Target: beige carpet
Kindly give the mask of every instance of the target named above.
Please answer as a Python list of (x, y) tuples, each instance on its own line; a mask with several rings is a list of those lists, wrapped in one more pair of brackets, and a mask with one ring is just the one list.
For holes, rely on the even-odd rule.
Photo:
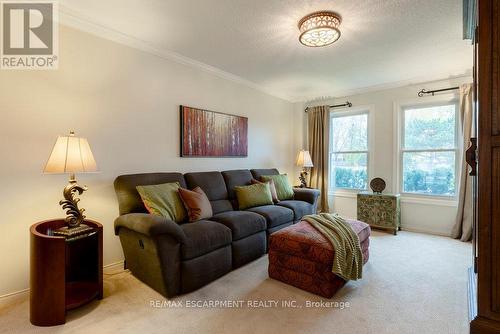
[[(467, 268), (470, 261), (471, 245), (447, 238), (407, 232), (402, 232), (397, 236), (374, 231), (372, 238), (370, 262), (364, 267), (364, 278), (360, 281), (349, 283), (331, 300), (350, 303), (348, 308), (326, 307), (307, 308), (307, 301), (322, 301), (319, 297), (268, 278), (266, 256), (235, 271), (199, 290), (172, 300), (183, 305), (179, 307), (160, 304), (166, 300), (126, 272), (105, 273), (105, 298), (69, 313), (66, 325), (49, 328), (33, 327), (29, 322), (29, 298), (27, 293), (0, 300), (0, 333), (32, 333), (157, 333), (315, 333), (426, 333), (453, 334), (468, 333), (467, 316)], [(243, 300), (245, 306), (239, 309), (223, 308), (188, 308), (186, 303), (207, 300)], [(296, 301), (296, 308), (280, 306), (267, 308), (247, 307), (247, 301), (270, 301)], [(154, 308), (150, 306), (152, 300), (164, 307)]]

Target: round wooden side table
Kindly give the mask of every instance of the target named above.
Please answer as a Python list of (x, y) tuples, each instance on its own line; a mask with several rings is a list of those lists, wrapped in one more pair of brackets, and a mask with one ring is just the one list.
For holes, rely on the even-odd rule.
[(31, 242), (30, 253), (30, 320), (33, 325), (42, 326), (53, 326), (65, 323), (66, 311), (78, 307), (95, 299), (102, 299), (103, 295), (102, 268), (102, 225), (92, 220), (86, 220), (83, 222), (94, 230), (78, 238), (68, 238), (52, 235), (54, 231), (66, 225), (64, 219), (55, 219), (37, 223), (31, 226), (30, 231)]

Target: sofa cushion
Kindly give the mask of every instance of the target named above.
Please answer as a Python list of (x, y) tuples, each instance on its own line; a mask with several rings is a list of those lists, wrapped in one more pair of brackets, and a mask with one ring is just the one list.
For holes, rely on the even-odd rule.
[(267, 206), (262, 206), (249, 209), (247, 211), (255, 212), (265, 217), (267, 224), (267, 228), (271, 228), (280, 225), (292, 222), (294, 218), (294, 214), (292, 210), (288, 208), (276, 205), (265, 205)]
[(302, 219), (303, 216), (313, 214), (313, 205), (309, 203), (304, 201), (294, 200), (286, 200), (285, 201), (281, 201), (277, 204), (281, 206), (291, 209), (294, 213), (294, 221), (298, 221)]
[(234, 210), (232, 203), (228, 200), (218, 200), (216, 201), (210, 201), (212, 208), (212, 210), (214, 214), (223, 212), (227, 211), (231, 211)]
[(203, 220), (199, 221), (180, 225), (186, 236), (186, 242), (182, 244), (181, 251), (182, 259), (185, 260), (194, 258), (208, 253), (224, 246), (231, 244), (232, 240), (230, 229), (223, 225), (213, 221)]
[(230, 170), (221, 172), (227, 187), (228, 197), (231, 201), (236, 199), (235, 186), (243, 186), (250, 185), (253, 177), (249, 170)]
[(229, 210), (232, 210), (232, 206), (228, 198), (228, 193), (224, 179), (221, 173), (216, 171), (212, 172), (208, 172), (188, 173), (184, 175), (188, 188), (193, 189), (196, 187), (200, 187), (206, 194), (212, 205), (213, 212), (217, 213)]
[(210, 218), (210, 220), (215, 221), (228, 227), (232, 232), (232, 240), (238, 240), (256, 233), (266, 230), (266, 222), (265, 218), (260, 215), (256, 213), (245, 211), (227, 211), (225, 212), (219, 213)]
[(267, 175), (279, 175), (279, 171), (277, 169), (273, 168), (271, 169), (252, 169), (250, 170), (252, 174), (255, 179), (260, 180), (262, 176)]
[(200, 187), (205, 193), (209, 199), (211, 201), (228, 199), (228, 195), (225, 182), (220, 172), (215, 171), (213, 172), (208, 172), (188, 173), (184, 175), (189, 189), (193, 189), (196, 187)]

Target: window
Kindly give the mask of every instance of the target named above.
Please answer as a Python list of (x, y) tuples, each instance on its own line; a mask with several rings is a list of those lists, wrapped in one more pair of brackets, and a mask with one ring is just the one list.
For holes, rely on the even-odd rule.
[(401, 192), (415, 194), (452, 197), (456, 195), (457, 159), (458, 155), (457, 132), (457, 102), (453, 101), (445, 103), (422, 106), (409, 106), (402, 108), (400, 148), (400, 175)]
[(362, 190), (367, 189), (369, 152), (368, 135), (368, 123), (369, 115), (367, 110), (354, 112), (350, 111), (342, 112), (335, 112), (331, 113), (330, 124), (330, 178), (329, 183), (331, 189), (351, 189)]

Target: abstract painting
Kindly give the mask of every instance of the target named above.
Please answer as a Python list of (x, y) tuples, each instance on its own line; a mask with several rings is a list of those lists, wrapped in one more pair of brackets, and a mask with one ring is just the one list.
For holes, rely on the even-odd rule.
[(248, 153), (248, 118), (184, 106), (180, 106), (181, 134), (181, 157), (246, 157)]

